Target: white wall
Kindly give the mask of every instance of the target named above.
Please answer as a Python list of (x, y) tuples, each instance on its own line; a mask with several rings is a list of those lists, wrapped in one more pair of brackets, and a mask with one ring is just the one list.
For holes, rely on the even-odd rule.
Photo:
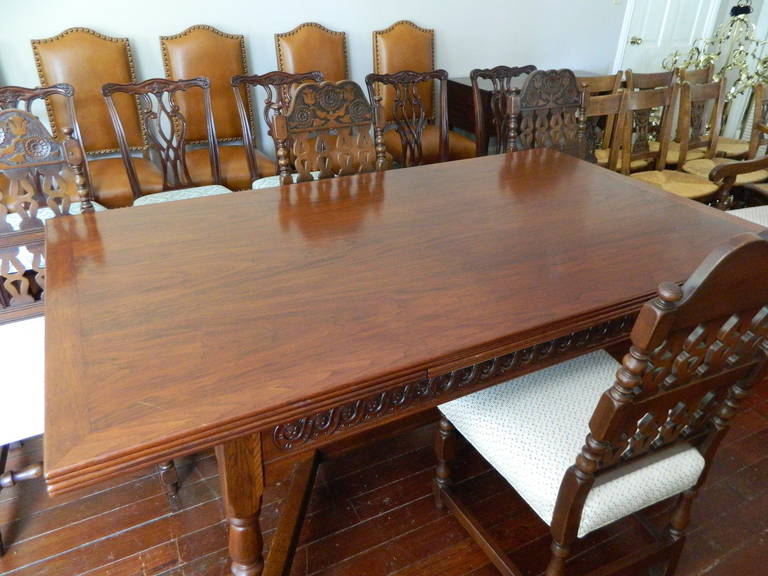
[(34, 0), (30, 2), (7, 2), (3, 7), (3, 32), (0, 36), (0, 83), (27, 86), (38, 85), (29, 39), (49, 37), (73, 26), (89, 27), (107, 35), (130, 37), (140, 79), (163, 75), (158, 36), (178, 33), (193, 24), (209, 24), (226, 32), (246, 34), (250, 73), (262, 73), (276, 68), (273, 33), (289, 30), (302, 22), (316, 21), (332, 29), (347, 32), (352, 79), (361, 83), (372, 68), (371, 31), (387, 27), (399, 19), (409, 19), (421, 26), (436, 29), (436, 64), (455, 76), (465, 76), (475, 67), (534, 64), (541, 68), (563, 67), (609, 73), (614, 58), (625, 6), (613, 0), (388, 0), (376, 2), (369, 0), (277, 0), (133, 0), (117, 2), (113, 0)]

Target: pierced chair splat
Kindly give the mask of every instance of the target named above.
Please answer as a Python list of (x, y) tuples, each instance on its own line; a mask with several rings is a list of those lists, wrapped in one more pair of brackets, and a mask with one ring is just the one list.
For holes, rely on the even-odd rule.
[[(193, 79), (173, 81), (161, 78), (157, 78), (134, 84), (104, 84), (102, 90), (120, 147), (121, 153), (133, 192), (135, 205), (222, 194), (232, 192), (222, 185), (219, 166), (218, 144), (213, 120), (208, 78), (199, 77)], [(141, 123), (147, 138), (151, 153), (156, 157), (162, 176), (162, 186), (163, 192), (145, 196), (142, 183), (134, 166), (120, 113), (112, 97), (117, 94), (126, 94), (138, 98)], [(188, 146), (188, 121), (182, 113), (176, 99), (177, 92), (199, 91), (206, 126), (208, 155), (213, 185), (198, 186), (191, 177), (186, 155)]]
[[(332, 177), (382, 170), (386, 168), (386, 154), (381, 141), (381, 128), (377, 127), (375, 136), (380, 145), (375, 145), (371, 133), (374, 115), (362, 89), (355, 82), (347, 80), (335, 83), (306, 84), (298, 88), (287, 114), (278, 114), (275, 118), (275, 130), (278, 143), (277, 154), (279, 170), (280, 184), (288, 184)], [(297, 172), (294, 178), (291, 173), (291, 163)]]
[(497, 66), (489, 69), (473, 69), (470, 73), (470, 79), (472, 87), (475, 121), (475, 140), (477, 144), (477, 156), (483, 156), (489, 153), (487, 143), (489, 139), (485, 129), (488, 124), (482, 102), (480, 80), (490, 81), (490, 124), (493, 128), (494, 145), (490, 153), (498, 154), (504, 151), (508, 140), (507, 133), (509, 127), (508, 114), (508, 100), (514, 88), (515, 80), (521, 76), (530, 74), (536, 70), (536, 66), (529, 65), (520, 67)]
[(682, 287), (666, 282), (659, 286), (658, 296), (643, 306), (631, 332), (631, 347), (621, 364), (605, 351), (597, 351), (458, 399), (440, 406), (443, 415), (436, 440), (437, 466), (434, 488), (438, 506), (447, 506), (475, 538), (500, 572), (508, 576), (524, 574), (487, 529), (478, 525), (477, 519), (451, 488), (450, 463), (453, 457), (454, 427), (492, 464), (549, 527), (552, 540), (547, 576), (577, 574), (568, 562), (575, 540), (671, 497), (677, 497), (663, 531), (642, 520), (650, 542), (637, 542), (623, 558), (601, 558), (602, 565), (589, 574), (632, 574), (655, 567), (657, 575), (673, 576), (684, 542), (693, 500), (704, 483), (718, 447), (753, 385), (763, 382), (768, 366), (768, 280), (762, 272), (768, 264), (768, 241), (752, 233), (738, 235), (711, 252)]

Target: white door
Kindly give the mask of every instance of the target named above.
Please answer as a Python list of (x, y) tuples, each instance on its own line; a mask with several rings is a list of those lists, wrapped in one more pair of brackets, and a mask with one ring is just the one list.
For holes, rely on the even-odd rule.
[(623, 51), (620, 68), (642, 73), (662, 71), (662, 61), (676, 49), (683, 55), (688, 53), (695, 40), (710, 34), (720, 0), (635, 0), (628, 3), (628, 12), (629, 23), (624, 45), (619, 48)]

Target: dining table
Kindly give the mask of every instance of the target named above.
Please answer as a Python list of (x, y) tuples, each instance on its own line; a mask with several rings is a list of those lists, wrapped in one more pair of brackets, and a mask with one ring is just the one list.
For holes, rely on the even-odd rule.
[[(683, 282), (711, 250), (734, 235), (763, 229), (756, 225), (553, 150), (537, 149), (471, 159), (54, 219), (46, 224), (46, 365), (45, 476), (49, 493), (58, 495), (205, 449), (215, 448), (228, 528), (232, 575), (283, 574), (263, 553), (259, 517), (266, 470), (307, 470), (308, 455), (346, 439), (364, 437), (448, 401), (548, 365), (626, 340), (637, 313), (662, 281)], [(290, 559), (289, 545), (275, 557)]]

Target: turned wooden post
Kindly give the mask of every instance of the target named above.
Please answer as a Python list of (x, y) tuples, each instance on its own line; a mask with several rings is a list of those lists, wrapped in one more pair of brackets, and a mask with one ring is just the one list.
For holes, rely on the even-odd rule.
[(435, 450), (438, 463), (436, 469), (433, 489), (436, 507), (442, 509), (444, 505), (441, 496), (441, 490), (451, 485), (451, 471), (450, 466), (455, 454), (455, 430), (453, 426), (445, 417), (441, 417), (436, 433), (435, 440)]

